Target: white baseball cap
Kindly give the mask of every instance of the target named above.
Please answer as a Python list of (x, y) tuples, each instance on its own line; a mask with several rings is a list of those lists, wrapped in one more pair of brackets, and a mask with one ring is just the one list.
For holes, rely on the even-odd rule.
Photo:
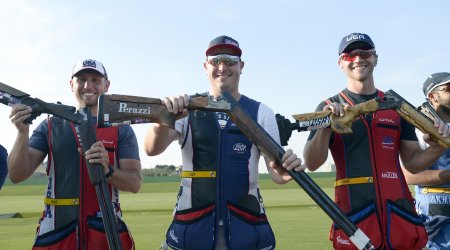
[(76, 61), (78, 62), (74, 65), (72, 73), (72, 78), (78, 73), (83, 70), (89, 69), (94, 70), (101, 74), (102, 75), (107, 79), (108, 79), (107, 73), (105, 68), (102, 63), (96, 60), (92, 59), (83, 59), (85, 60)]

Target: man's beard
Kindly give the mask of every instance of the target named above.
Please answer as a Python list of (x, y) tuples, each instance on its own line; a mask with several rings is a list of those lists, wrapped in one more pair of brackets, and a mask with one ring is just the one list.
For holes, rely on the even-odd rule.
[(450, 115), (450, 107), (442, 105), (441, 105), (436, 109), (438, 110), (446, 115)]

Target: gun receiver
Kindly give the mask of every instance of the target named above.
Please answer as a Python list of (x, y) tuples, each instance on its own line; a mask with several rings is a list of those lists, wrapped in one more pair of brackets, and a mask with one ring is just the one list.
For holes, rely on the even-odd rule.
[[(292, 170), (287, 172), (322, 209), (346, 234), (358, 249), (371, 249), (372, 245), (369, 238), (353, 223), (311, 178), (304, 172), (299, 172)], [(278, 164), (282, 163), (281, 159), (285, 152), (283, 148), (257, 123), (250, 116), (228, 92), (224, 92), (222, 96), (231, 104), (231, 109), (227, 112), (233, 121), (246, 136), (259, 148), (263, 155), (272, 161)], [(280, 171), (286, 171), (284, 168)]]
[[(98, 118), (98, 127), (107, 127), (124, 124), (157, 123), (174, 128), (175, 121), (183, 117), (182, 113), (175, 115), (167, 110), (166, 106), (162, 104), (161, 99), (155, 98), (113, 94), (114, 95), (102, 95), (99, 97)], [(230, 109), (230, 104), (222, 100), (214, 101), (211, 96), (197, 94), (190, 98), (188, 108), (194, 110), (217, 111), (226, 111)]]
[(439, 115), (436, 112), (433, 106), (427, 101), (422, 104), (422, 105), (417, 108), (418, 111), (426, 117), (433, 123), (435, 118), (439, 118), (440, 119)]
[[(440, 134), (439, 134), (438, 130), (434, 125), (434, 121), (425, 114), (421, 112), (394, 91), (389, 89), (384, 95), (391, 97), (401, 104), (396, 110), (399, 115), (404, 119), (413, 125), (425, 134), (429, 134), (431, 138), (437, 142), (442, 146), (446, 148), (450, 148), (450, 137), (445, 138)], [(429, 111), (434, 109), (431, 107)], [(436, 117), (438, 117), (436, 113)]]
[(79, 118), (80, 117), (75, 114), (76, 108), (72, 106), (67, 106), (60, 103), (53, 104), (45, 102), (37, 98), (31, 98), (29, 94), (23, 92), (5, 84), (0, 82), (0, 102), (6, 105), (11, 107), (16, 104), (21, 103), (26, 105), (32, 108), (32, 112), (30, 117), (25, 120), (25, 123), (31, 124), (33, 120), (43, 113), (45, 113), (60, 117), (69, 121), (79, 124), (81, 122)]
[(330, 110), (304, 114), (296, 114), (292, 117), (299, 122), (299, 127), (303, 130), (315, 130), (321, 128), (325, 128), (330, 126), (337, 133), (352, 133), (351, 126), (355, 119), (361, 115), (379, 110), (392, 109), (396, 109), (400, 107), (399, 102), (390, 98), (383, 98), (383, 100), (378, 97), (377, 98), (351, 106), (345, 107), (345, 115), (341, 117), (333, 114)]

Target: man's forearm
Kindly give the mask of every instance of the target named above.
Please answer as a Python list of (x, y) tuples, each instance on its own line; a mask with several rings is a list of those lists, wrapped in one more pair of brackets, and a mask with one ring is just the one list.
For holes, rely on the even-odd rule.
[(330, 138), (332, 131), (329, 127), (324, 129), (319, 129), (311, 140), (306, 143), (303, 155), (304, 155), (305, 164), (309, 170), (314, 171), (318, 169), (326, 160), (328, 156), (328, 147)]
[(111, 176), (107, 178), (107, 182), (114, 186), (116, 188), (121, 191), (131, 192), (135, 193), (139, 191), (142, 181), (142, 177), (140, 161), (132, 159), (124, 159), (119, 161), (119, 164), (123, 167), (119, 168), (114, 168), (114, 172)]
[(32, 165), (29, 154), (29, 141), (28, 134), (22, 133), (18, 133), (15, 142), (11, 151), (8, 157), (8, 166), (9, 174), (10, 178), (13, 183), (17, 183), (26, 180), (33, 173), (35, 169)]
[(406, 161), (402, 159), (403, 161), (404, 166), (410, 173), (415, 174), (428, 169), (431, 167), (442, 154), (442, 153), (446, 150), (440, 147), (429, 147), (424, 150), (418, 149), (417, 149), (407, 161)]
[(145, 152), (150, 156), (154, 156), (159, 154), (163, 152), (177, 137), (178, 133), (177, 131), (169, 127), (158, 124), (153, 124), (148, 130), (145, 138), (144, 145)]
[(431, 186), (443, 184), (448, 183), (450, 182), (450, 169), (445, 169), (447, 170), (427, 170), (414, 174), (411, 173), (406, 170), (404, 170), (405, 179), (406, 179), (408, 184), (410, 185), (414, 185)]

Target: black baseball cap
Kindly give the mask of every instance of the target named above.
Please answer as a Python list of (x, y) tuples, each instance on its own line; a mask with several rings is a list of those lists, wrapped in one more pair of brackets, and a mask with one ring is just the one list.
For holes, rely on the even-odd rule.
[(450, 73), (446, 72), (437, 72), (439, 73), (434, 73), (429, 76), (425, 81), (423, 84), (423, 91), (426, 97), (427, 97), (429, 93), (437, 87), (440, 86), (444, 85), (450, 82)]
[(374, 49), (375, 45), (372, 40), (367, 34), (361, 33), (352, 33), (343, 37), (339, 46), (338, 53), (339, 54), (346, 52), (344, 53), (351, 51), (355, 49)]
[(218, 48), (228, 48), (232, 50), (234, 54), (240, 57), (242, 55), (242, 51), (239, 47), (239, 43), (234, 39), (228, 36), (223, 35), (216, 38), (210, 41), (208, 48), (206, 51), (206, 56), (212, 55), (213, 51)]

